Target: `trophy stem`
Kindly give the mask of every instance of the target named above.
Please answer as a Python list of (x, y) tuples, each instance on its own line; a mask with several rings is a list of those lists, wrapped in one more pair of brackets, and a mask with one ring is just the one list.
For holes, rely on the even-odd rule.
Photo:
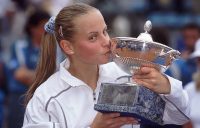
[(133, 86), (137, 86), (138, 84), (136, 82), (132, 81), (131, 77), (132, 79), (132, 76), (130, 75), (125, 75), (127, 76), (122, 76), (117, 78), (116, 81), (116, 82), (122, 79), (127, 78), (127, 81), (123, 82), (125, 84)]

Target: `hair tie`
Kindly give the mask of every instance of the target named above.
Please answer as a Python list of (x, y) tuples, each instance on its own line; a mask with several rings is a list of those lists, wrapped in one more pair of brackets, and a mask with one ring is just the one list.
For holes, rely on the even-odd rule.
[(57, 17), (52, 16), (45, 25), (44, 27), (45, 31), (51, 34), (54, 34), (55, 26), (55, 18)]

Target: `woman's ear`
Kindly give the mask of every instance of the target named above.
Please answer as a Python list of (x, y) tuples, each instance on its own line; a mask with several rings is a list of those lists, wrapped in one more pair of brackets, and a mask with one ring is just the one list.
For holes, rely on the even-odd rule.
[(74, 54), (74, 50), (72, 45), (69, 41), (65, 40), (61, 40), (60, 42), (60, 46), (63, 51), (68, 55), (70, 55)]

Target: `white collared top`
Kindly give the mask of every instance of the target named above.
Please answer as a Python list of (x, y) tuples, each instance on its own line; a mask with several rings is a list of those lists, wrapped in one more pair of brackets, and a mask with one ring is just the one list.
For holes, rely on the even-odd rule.
[(200, 91), (196, 89), (196, 85), (195, 81), (193, 81), (189, 83), (185, 86), (185, 90), (188, 92), (189, 98), (190, 114), (191, 121), (193, 126), (193, 128), (200, 128), (200, 109), (199, 111), (200, 105), (200, 101), (199, 103), (200, 95)]
[[(96, 94), (97, 100), (101, 83), (114, 82), (118, 77), (128, 75), (124, 72), (113, 62), (99, 66), (99, 78), (97, 83), (97, 87), (94, 92), (87, 84), (77, 78), (73, 76), (65, 69), (69, 67), (69, 62), (70, 61), (66, 60), (60, 64), (59, 70), (50, 77), (50, 78), (37, 88), (32, 98), (29, 102), (26, 109), (24, 120), (23, 128), (86, 128), (90, 126), (97, 113), (94, 109), (94, 105), (96, 101), (92, 95)], [(170, 77), (168, 77), (171, 85), (171, 92), (169, 95), (165, 95), (171, 102), (175, 103), (179, 110), (173, 106), (170, 102), (166, 101), (166, 106), (163, 119), (165, 124), (184, 124), (187, 120), (180, 111), (180, 110), (185, 113), (188, 113), (187, 105), (188, 103), (188, 97), (182, 88), (181, 82)], [(127, 125), (122, 128), (127, 128), (132, 127), (132, 125)]]

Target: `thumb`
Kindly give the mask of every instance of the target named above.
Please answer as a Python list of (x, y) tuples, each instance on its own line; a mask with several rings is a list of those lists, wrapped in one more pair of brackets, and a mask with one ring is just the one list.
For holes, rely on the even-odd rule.
[(146, 74), (150, 73), (153, 69), (154, 68), (148, 67), (141, 67), (140, 71), (141, 71), (142, 74)]

